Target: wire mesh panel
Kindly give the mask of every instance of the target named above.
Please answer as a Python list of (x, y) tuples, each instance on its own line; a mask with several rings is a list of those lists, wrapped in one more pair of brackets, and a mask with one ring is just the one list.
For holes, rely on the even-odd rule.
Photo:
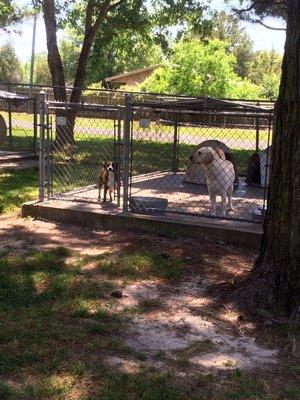
[(113, 194), (113, 204), (120, 204), (120, 181), (121, 159), (120, 155), (121, 137), (121, 121), (119, 109), (90, 105), (83, 105), (74, 107), (70, 104), (65, 104), (54, 102), (49, 102), (47, 108), (47, 120), (49, 141), (48, 152), (48, 197), (52, 198), (85, 202), (98, 202), (104, 199), (99, 196), (99, 177), (104, 166), (109, 161), (113, 162), (115, 180)]
[(206, 106), (180, 107), (174, 102), (166, 105), (161, 103), (150, 104), (134, 102), (132, 110), (131, 143), (131, 176), (129, 205), (132, 211), (141, 213), (204, 216), (248, 221), (261, 220), (264, 214), (270, 154), (269, 148), (272, 118), (271, 110), (250, 106), (245, 107), (226, 104)]
[(30, 98), (20, 104), (16, 105), (14, 100), (6, 99), (0, 99), (0, 114), (5, 122), (6, 128), (6, 137), (1, 140), (0, 146), (0, 150), (4, 151), (23, 152), (27, 152), (36, 153), (37, 149), (37, 124), (36, 119), (37, 115), (36, 102), (35, 98)]

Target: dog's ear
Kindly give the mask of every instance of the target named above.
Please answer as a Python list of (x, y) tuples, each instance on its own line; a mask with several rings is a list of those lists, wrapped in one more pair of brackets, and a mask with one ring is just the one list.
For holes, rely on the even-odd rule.
[(212, 163), (214, 159), (214, 155), (212, 151), (208, 151), (205, 158), (206, 163), (208, 164)]

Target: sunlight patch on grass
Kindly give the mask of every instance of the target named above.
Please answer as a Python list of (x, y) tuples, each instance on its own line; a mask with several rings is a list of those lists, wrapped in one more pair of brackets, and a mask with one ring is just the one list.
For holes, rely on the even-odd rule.
[(9, 213), (14, 212), (25, 202), (32, 199), (37, 198), (38, 192), (38, 172), (37, 168), (31, 168), (24, 170), (0, 170), (0, 213)]

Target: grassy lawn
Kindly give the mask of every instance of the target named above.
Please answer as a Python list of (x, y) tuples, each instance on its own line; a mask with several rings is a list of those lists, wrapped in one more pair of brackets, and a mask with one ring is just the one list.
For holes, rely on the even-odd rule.
[(33, 130), (31, 129), (20, 128), (14, 127), (13, 130), (11, 143), (7, 134), (6, 141), (1, 146), (1, 150), (18, 151), (24, 151), (34, 152), (35, 146), (37, 145), (35, 142), (33, 135)]
[[(110, 251), (97, 255), (85, 255), (64, 246), (54, 247), (48, 250), (41, 250), (28, 247), (19, 254), (14, 251), (14, 244), (0, 249), (0, 341), (1, 345), (0, 360), (0, 400), (7, 400), (162, 400), (296, 400), (300, 394), (297, 375), (300, 367), (290, 359), (286, 359), (280, 368), (280, 383), (270, 385), (271, 371), (259, 371), (243, 372), (239, 370), (231, 370), (221, 373), (189, 373), (190, 357), (215, 350), (212, 341), (197, 341), (181, 351), (173, 353), (171, 364), (163, 368), (155, 368), (149, 364), (147, 355), (128, 346), (124, 340), (131, 320), (137, 314), (145, 318), (160, 305), (151, 300), (145, 300), (137, 307), (120, 309), (118, 300), (109, 297), (112, 291), (123, 288), (126, 284), (148, 279), (163, 279), (166, 284), (174, 284), (184, 277), (191, 276), (184, 257), (168, 257), (161, 251), (152, 237), (138, 241), (136, 246), (117, 252)], [(107, 362), (107, 356), (123, 357), (141, 365), (138, 371), (120, 371)], [(280, 332), (273, 330), (273, 340), (278, 334), (282, 343), (287, 343), (292, 328), (287, 327)], [(165, 354), (156, 354), (157, 360), (164, 360)]]
[[(191, 297), (188, 287), (197, 287), (207, 280), (214, 283), (229, 282), (236, 276), (236, 271), (247, 273), (254, 256), (247, 251), (204, 240), (185, 240), (169, 232), (169, 236), (124, 232), (99, 232), (96, 238), (92, 229), (72, 227), (3, 216), (0, 226), (0, 400), (265, 400), (298, 400), (300, 395), (300, 365), (295, 352), (299, 353), (299, 334), (295, 327), (289, 324), (267, 327), (263, 324), (251, 330), (249, 340), (251, 344), (253, 338), (271, 346), (278, 345), (279, 355), (278, 365), (271, 369), (254, 368), (248, 371), (233, 368), (230, 361), (224, 362), (228, 370), (218, 371), (212, 370), (204, 371), (192, 365), (192, 357), (213, 356), (219, 345), (208, 339), (194, 340), (183, 349), (166, 352), (159, 350), (154, 356), (128, 345), (126, 338), (132, 334), (132, 325), (137, 317), (142, 321), (159, 320), (161, 313), (167, 313), (174, 302), (163, 302), (171, 289), (182, 303), (186, 300), (192, 319), (202, 314), (207, 325), (215, 324), (225, 335), (231, 332), (242, 334), (241, 326), (232, 319), (228, 322), (219, 313), (214, 293), (204, 286), (200, 295), (205, 294), (208, 306), (193, 306), (196, 298)], [(16, 212), (24, 201), (37, 196), (38, 171), (35, 167), (25, 170), (0, 170), (0, 195), (1, 213)], [(97, 138), (93, 141), (79, 141), (71, 162), (57, 153), (57, 160), (67, 177), (71, 170), (80, 185), (88, 182), (103, 151), (112, 152), (112, 139)], [(169, 168), (169, 144), (138, 141), (136, 154), (144, 148), (147, 156), (134, 164), (137, 172), (159, 168)], [(160, 294), (157, 299), (147, 295), (133, 304), (127, 302), (129, 295), (119, 299), (112, 296), (112, 292), (123, 291), (129, 286), (140, 288), (144, 281), (157, 286)], [(120, 369), (110, 362), (109, 358), (126, 359), (125, 369)], [(178, 334), (181, 339), (188, 331), (188, 327), (182, 326)], [(184, 289), (178, 296), (177, 291), (181, 284)], [(133, 300), (139, 291), (133, 289)], [(97, 159), (90, 165), (91, 156)], [(186, 154), (192, 149), (186, 146)], [(251, 319), (249, 325), (256, 325)]]
[(37, 197), (38, 193), (38, 172), (37, 168), (31, 168), (24, 170), (16, 170), (8, 169), (4, 170), (0, 169), (0, 214), (5, 213), (9, 213), (17, 211), (24, 202)]
[[(185, 137), (185, 141), (188, 141), (188, 137), (199, 136), (199, 144), (202, 138), (215, 139), (226, 142), (226, 140), (236, 140), (240, 142), (238, 146), (241, 146), (243, 141), (249, 142), (253, 143), (253, 149), (255, 145), (256, 132), (255, 129), (232, 127), (234, 128), (224, 127), (209, 127), (183, 125), (179, 127), (179, 136)], [(75, 131), (78, 136), (90, 135), (94, 132), (113, 132), (114, 126), (114, 121), (109, 119), (89, 118), (77, 117)], [(150, 128), (143, 129), (139, 127), (138, 121), (134, 121), (133, 126), (133, 131), (136, 136), (142, 134), (146, 136), (151, 133), (158, 136), (158, 140), (165, 140), (172, 141), (174, 133), (174, 127), (160, 122), (151, 122)], [(33, 128), (33, 115), (29, 114), (13, 113), (13, 136), (20, 137), (26, 133), (26, 136), (33, 136), (32, 130)], [(261, 130), (260, 135), (261, 147), (265, 149), (268, 139), (268, 134), (267, 130)], [(55, 117), (53, 114), (52, 119), (53, 126), (55, 126)], [(3, 116), (7, 119), (6, 112)]]

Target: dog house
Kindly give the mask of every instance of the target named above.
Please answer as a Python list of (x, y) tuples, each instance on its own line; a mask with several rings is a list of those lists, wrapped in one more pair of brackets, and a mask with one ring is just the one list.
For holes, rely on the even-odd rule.
[[(235, 185), (238, 185), (238, 178), (236, 162), (232, 153), (228, 146), (226, 146), (223, 142), (216, 140), (207, 140), (199, 144), (195, 149), (195, 153), (199, 149), (205, 147), (211, 147), (217, 149), (219, 154), (222, 159), (231, 161), (234, 167), (235, 173)], [(202, 165), (196, 164), (190, 161), (185, 172), (184, 183), (190, 183), (195, 184), (206, 185), (206, 179), (204, 171)]]
[(271, 151), (271, 145), (268, 148), (260, 152), (255, 152), (250, 158), (248, 164), (246, 178), (246, 182), (248, 185), (255, 186), (267, 187), (269, 184), (270, 167)]

